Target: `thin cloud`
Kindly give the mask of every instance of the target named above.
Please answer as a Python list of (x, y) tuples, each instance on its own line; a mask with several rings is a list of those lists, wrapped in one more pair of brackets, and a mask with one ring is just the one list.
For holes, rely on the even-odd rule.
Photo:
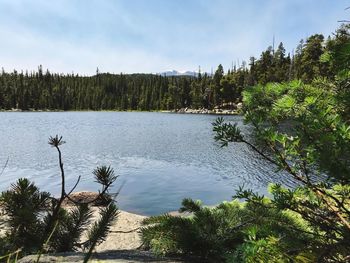
[(170, 68), (180, 70), (197, 70), (199, 65), (205, 71), (209, 71), (220, 63), (226, 68), (231, 67), (231, 61), (248, 60), (250, 56), (257, 56), (271, 43), (274, 34), (276, 39), (276, 46), (281, 40), (290, 52), (301, 39), (315, 33), (330, 34), (338, 25), (337, 21), (347, 16), (345, 9), (348, 1), (329, 1), (325, 0), (285, 1), (270, 0), (262, 1), (223, 1), (196, 0), (186, 1), (161, 1), (157, 0), (141, 1), (56, 1), (2, 1), (0, 3), (0, 33), (2, 37), (0, 44), (0, 63), (6, 70), (19, 69), (35, 69), (41, 64), (52, 71), (69, 73), (73, 71), (82, 74), (94, 74), (96, 67), (105, 72), (159, 72)]

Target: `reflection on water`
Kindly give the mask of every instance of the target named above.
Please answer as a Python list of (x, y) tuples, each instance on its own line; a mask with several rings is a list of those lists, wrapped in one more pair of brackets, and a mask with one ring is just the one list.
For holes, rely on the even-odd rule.
[[(129, 211), (148, 215), (175, 210), (179, 208), (182, 198), (189, 197), (202, 200), (206, 204), (211, 205), (224, 200), (230, 200), (235, 190), (242, 184), (262, 193), (266, 193), (266, 187), (269, 182), (283, 182), (280, 174), (276, 174), (271, 166), (244, 145), (236, 144), (226, 148), (221, 148), (214, 142), (211, 124), (217, 117), (208, 115), (186, 115), (159, 113), (123, 112), (70, 112), (44, 113), (9, 113), (1, 112), (0, 133), (0, 167), (9, 159), (9, 163), (0, 179), (0, 190), (4, 190), (19, 177), (27, 177), (34, 181), (43, 189), (55, 194), (59, 194), (59, 170), (56, 151), (47, 144), (49, 135), (62, 135), (67, 143), (62, 148), (65, 169), (67, 177), (67, 184), (72, 186), (79, 175), (83, 176), (77, 190), (96, 190), (97, 185), (93, 181), (91, 172), (97, 165), (111, 165), (119, 176), (115, 187), (115, 191), (123, 183), (125, 183), (118, 198), (120, 208)], [(227, 120), (237, 122), (242, 126), (241, 116), (228, 116)], [(242, 127), (243, 132), (247, 132), (247, 127)]]

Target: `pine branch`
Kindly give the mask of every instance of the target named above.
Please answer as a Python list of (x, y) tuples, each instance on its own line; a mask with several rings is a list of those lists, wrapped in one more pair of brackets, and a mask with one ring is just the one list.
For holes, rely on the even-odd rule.
[(88, 249), (88, 251), (84, 259), (84, 263), (89, 261), (90, 257), (91, 257), (92, 253), (96, 246), (105, 240), (109, 232), (111, 226), (113, 222), (116, 218), (118, 214), (118, 209), (114, 203), (110, 203), (107, 207), (101, 209), (101, 218), (96, 222), (94, 224), (88, 232), (88, 240), (85, 242), (84, 247)]

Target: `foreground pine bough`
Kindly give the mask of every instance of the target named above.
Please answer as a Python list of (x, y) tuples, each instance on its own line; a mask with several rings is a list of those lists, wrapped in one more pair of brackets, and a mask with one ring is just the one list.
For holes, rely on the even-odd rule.
[[(65, 177), (60, 146), (65, 143), (60, 136), (56, 136), (49, 139), (49, 144), (57, 150), (59, 159), (59, 164), (61, 175), (61, 194), (58, 199), (54, 198), (47, 192), (42, 192), (32, 183), (27, 178), (22, 178), (12, 185), (10, 190), (1, 193), (0, 200), (0, 206), (4, 212), (1, 224), (7, 228), (5, 236), (0, 238), (0, 255), (4, 255), (1, 259), (6, 260), (21, 257), (27, 254), (37, 254), (37, 261), (42, 253), (55, 252), (61, 252), (81, 250), (86, 251), (85, 262), (90, 258), (94, 249), (97, 245), (105, 240), (112, 222), (116, 219), (118, 212), (114, 198), (117, 195), (109, 193), (109, 188), (117, 179), (112, 168), (104, 166), (96, 168), (93, 172), (96, 182), (102, 186), (100, 193), (92, 200), (86, 202), (74, 200), (70, 196), (80, 181), (80, 176), (74, 187), (69, 191), (66, 190), (65, 181)], [(91, 222), (92, 216), (90, 205), (96, 202), (101, 205), (105, 205), (100, 209), (100, 218), (95, 222)], [(63, 202), (68, 199), (73, 204), (72, 208), (68, 210), (62, 207)], [(87, 236), (86, 241), (80, 242), (83, 235)]]
[[(246, 139), (236, 124), (226, 123), (219, 117), (213, 125), (217, 140), (225, 147), (231, 142), (244, 143), (258, 154), (257, 155), (274, 164), (300, 186), (293, 189), (288, 189), (276, 184), (270, 185), (271, 199), (240, 188), (234, 197), (235, 201), (224, 203), (214, 208), (203, 207), (198, 200), (185, 199), (179, 212), (191, 212), (189, 216), (182, 217), (167, 215), (152, 217), (145, 220), (142, 234), (145, 245), (158, 254), (182, 254), (196, 259), (208, 261), (245, 262), (345, 262), (350, 259), (350, 230), (349, 226), (350, 210), (350, 158), (350, 127), (339, 113), (342, 104), (332, 105), (331, 101), (335, 99), (335, 92), (327, 87), (328, 83), (320, 83), (316, 81), (312, 86), (297, 81), (289, 83), (254, 87), (244, 93), (246, 121), (254, 126), (256, 142)], [(244, 199), (244, 204), (237, 201)]]
[(264, 86), (260, 85), (247, 89), (243, 94), (245, 121), (254, 127), (254, 139), (247, 139), (235, 124), (225, 122), (223, 118), (218, 118), (213, 124), (216, 140), (226, 147), (230, 143), (243, 143), (256, 152), (258, 157), (272, 163), (299, 186), (291, 190), (275, 184), (270, 186), (271, 199), (244, 189), (240, 188), (234, 197), (246, 202), (241, 204), (237, 201), (222, 204), (215, 208), (202, 207), (198, 202), (189, 199), (184, 200), (182, 210), (193, 214), (187, 217), (178, 217), (167, 215), (155, 217), (145, 220), (142, 232), (145, 245), (158, 254), (180, 253), (202, 260), (236, 262), (345, 262), (350, 260), (350, 129), (348, 121), (350, 115), (347, 110), (350, 103), (349, 89), (344, 89), (344, 84), (349, 86), (350, 76), (349, 71), (345, 76), (337, 81), (316, 80), (311, 84), (304, 84), (300, 81), (279, 84), (273, 83)]

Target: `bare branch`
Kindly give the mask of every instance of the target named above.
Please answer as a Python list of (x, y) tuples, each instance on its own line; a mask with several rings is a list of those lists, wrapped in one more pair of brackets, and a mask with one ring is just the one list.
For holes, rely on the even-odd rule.
[(108, 232), (112, 233), (121, 233), (125, 234), (135, 232), (141, 229), (140, 227), (127, 231), (122, 231), (112, 230)]
[(7, 166), (9, 161), (9, 157), (8, 157), (3, 167), (1, 172), (0, 173), (0, 177), (2, 175), (4, 171)]
[(247, 141), (243, 139), (242, 142), (246, 144), (251, 147), (254, 151), (273, 164), (276, 164), (274, 165), (278, 166), (278, 163), (276, 161), (269, 157), (261, 151), (254, 145)]
[(69, 193), (65, 195), (68, 195), (69, 196), (75, 189), (77, 186), (81, 178), (81, 176), (79, 176), (77, 180), (77, 181), (73, 187), (69, 192)]

